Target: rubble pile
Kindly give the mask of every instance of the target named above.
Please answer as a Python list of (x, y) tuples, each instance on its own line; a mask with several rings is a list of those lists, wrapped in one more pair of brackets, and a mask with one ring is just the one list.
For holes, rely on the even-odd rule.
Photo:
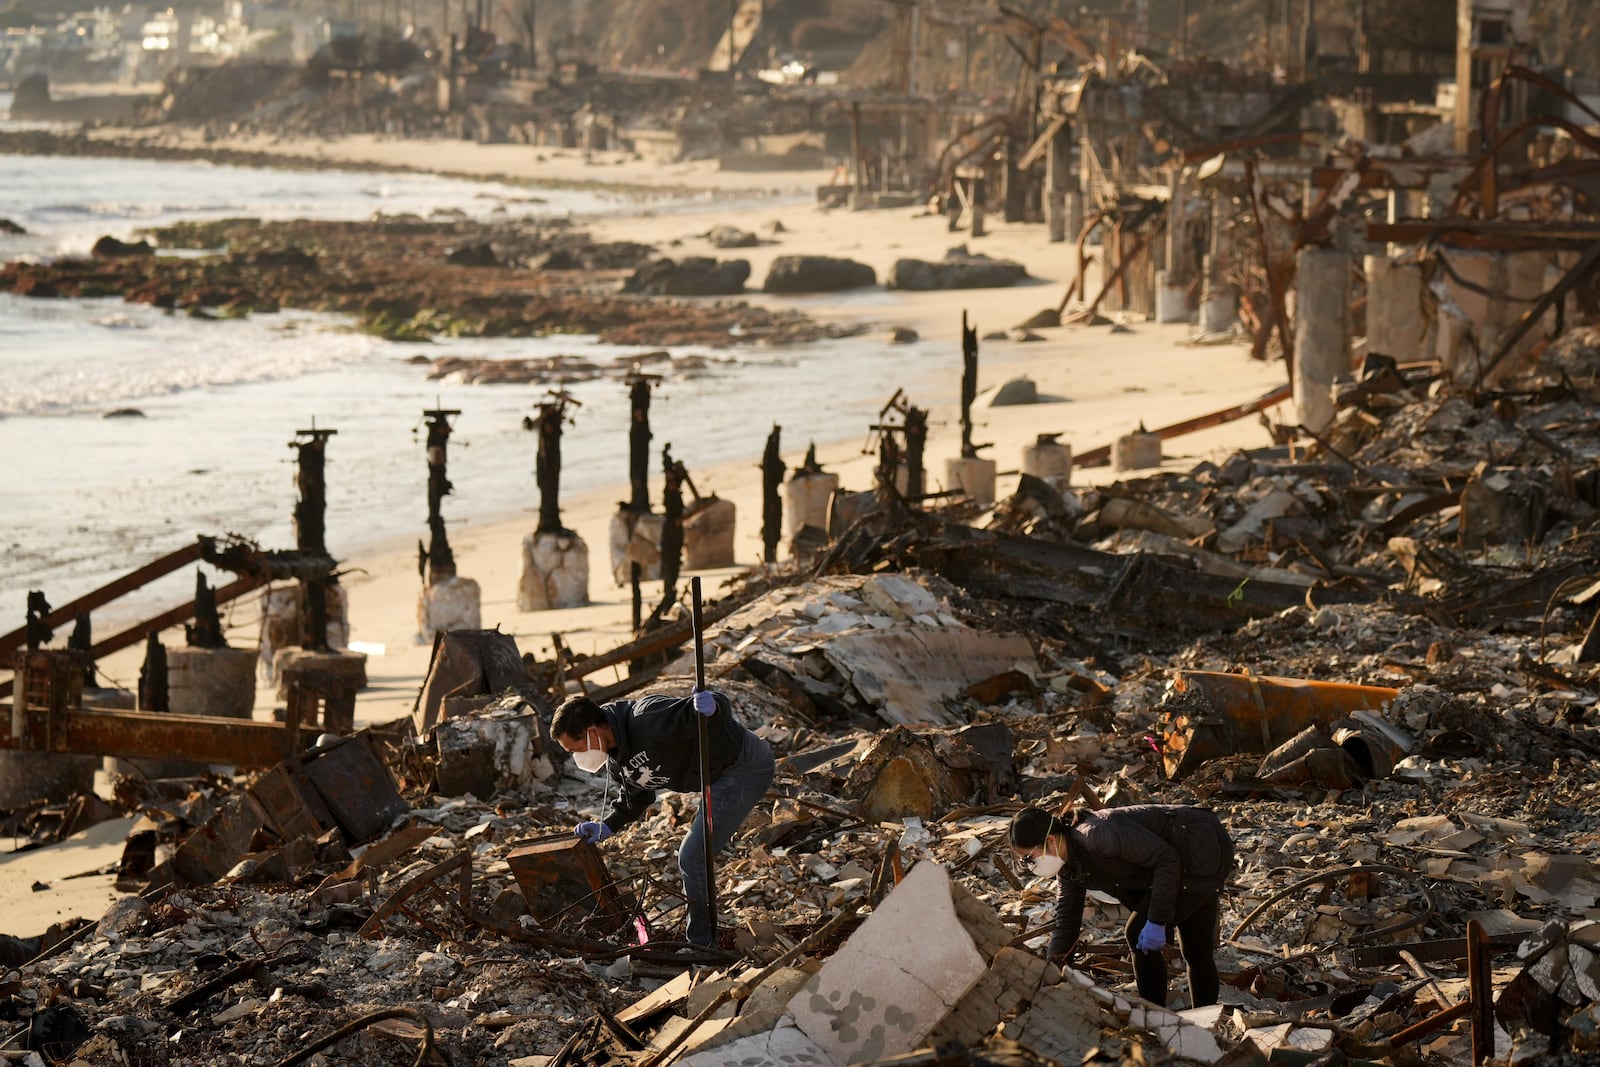
[[(147, 823), (129, 839), (123, 884), (140, 893), (12, 972), (2, 1009), (33, 1049), (76, 1047), (83, 1062), (284, 1062), (342, 1031), (328, 1062), (385, 1062), (429, 1045), (454, 1063), (970, 1062), (1284, 1063), (1325, 1056), (1390, 1063), (1560, 1062), (1599, 1051), (1600, 787), (1594, 657), (1593, 390), (1574, 340), (1555, 373), (1494, 392), (1464, 393), (1377, 366), (1350, 387), (1336, 429), (1305, 455), (1273, 450), (1053, 498), (1034, 487), (971, 524), (890, 505), (867, 514), (807, 572), (754, 571), (725, 591), (729, 609), (704, 634), (707, 676), (778, 755), (778, 777), (717, 868), (722, 927), (716, 950), (684, 945), (677, 852), (698, 798), (669, 793), (600, 849), (571, 836), (615, 784), (580, 772), (549, 739), (545, 664), (504, 694), (450, 692), (419, 721), (316, 749), (237, 787), (215, 780), (182, 797), (124, 789)], [(1092, 894), (1079, 951), (1066, 969), (1043, 959), (1054, 916), (1054, 883), (1034, 881), (1006, 846), (1010, 815), (1026, 802), (1058, 810), (1149, 802), (1206, 804), (1230, 827), (1239, 863), (1222, 903), (1221, 1003), (1192, 1009), (1181, 976), (1168, 1009), (1137, 998), (1116, 901)], [(691, 684), (692, 662), (681, 656), (621, 689), (681, 693)], [(325, 765), (365, 758), (360, 789)]]

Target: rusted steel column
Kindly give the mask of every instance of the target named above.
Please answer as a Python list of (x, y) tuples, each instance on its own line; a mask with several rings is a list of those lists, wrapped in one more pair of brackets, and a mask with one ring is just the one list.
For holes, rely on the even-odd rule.
[(1472, 1006), (1471, 1046), (1473, 1064), (1480, 1064), (1493, 1057), (1495, 1049), (1494, 1028), (1493, 957), (1489, 939), (1481, 923), (1476, 918), (1468, 921), (1466, 929), (1469, 999)]

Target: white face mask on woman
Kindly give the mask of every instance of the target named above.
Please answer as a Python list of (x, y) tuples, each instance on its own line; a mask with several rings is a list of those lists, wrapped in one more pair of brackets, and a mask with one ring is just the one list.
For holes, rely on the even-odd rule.
[(1032, 867), (1034, 874), (1038, 877), (1049, 877), (1058, 874), (1062, 867), (1064, 862), (1062, 857), (1050, 854), (1046, 852), (1032, 860)]
[[(585, 743), (589, 746), (586, 750), (578, 752), (572, 754), (573, 761), (580, 769), (592, 774), (597, 774), (606, 768), (609, 760), (608, 753), (586, 734)], [(590, 733), (595, 732), (591, 729)]]

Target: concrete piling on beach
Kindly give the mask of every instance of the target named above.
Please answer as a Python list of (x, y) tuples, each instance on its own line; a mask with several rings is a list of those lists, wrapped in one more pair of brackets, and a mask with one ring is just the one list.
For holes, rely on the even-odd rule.
[(994, 460), (981, 457), (956, 457), (947, 460), (945, 466), (945, 483), (947, 488), (959, 491), (978, 507), (985, 508), (993, 504), (996, 496), (997, 464)]
[(559, 512), (560, 440), (568, 410), (578, 402), (567, 392), (552, 390), (538, 407), (539, 416), (525, 420), (524, 426), (539, 433), (536, 476), (540, 491), (539, 523), (535, 531), (525, 536), (522, 543), (522, 565), (517, 594), (518, 610), (531, 611), (577, 607), (589, 603), (588, 590), (589, 571), (588, 548), (578, 534), (562, 525)]
[(732, 567), (735, 563), (736, 506), (731, 500), (711, 496), (697, 500), (684, 518), (684, 556), (686, 569), (697, 570)]
[(539, 611), (581, 606), (588, 603), (589, 558), (587, 546), (576, 533), (566, 532), (535, 532), (525, 536), (522, 545), (522, 568), (518, 586), (517, 602), (519, 611)]
[(461, 413), (456, 409), (431, 409), (423, 411), (427, 426), (428, 497), (430, 541), (426, 548), (419, 543), (419, 568), (426, 579), (419, 594), (417, 610), (418, 638), (425, 643), (431, 642), (436, 634), (456, 629), (481, 629), (481, 588), (476, 580), (458, 575), (442, 512), (442, 499), (453, 490), (447, 476), (448, 440), (452, 429), (450, 418)]

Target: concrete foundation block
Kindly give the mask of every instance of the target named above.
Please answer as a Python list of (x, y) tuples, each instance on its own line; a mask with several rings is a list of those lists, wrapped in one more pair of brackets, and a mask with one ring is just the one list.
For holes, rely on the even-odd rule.
[(437, 633), (456, 629), (481, 629), (481, 588), (476, 580), (459, 576), (450, 576), (423, 588), (419, 595), (417, 614), (419, 640), (423, 643), (430, 643)]
[(1351, 256), (1333, 248), (1303, 248), (1296, 258), (1293, 381), (1295, 410), (1298, 424), (1313, 433), (1323, 433), (1332, 422), (1335, 412), (1332, 391), (1334, 381), (1350, 371), (1350, 284)]
[(1204, 261), (1201, 300), (1199, 312), (1199, 330), (1202, 335), (1226, 333), (1237, 323), (1238, 294), (1236, 289), (1224, 281), (1214, 269), (1211, 257), (1207, 256)]
[(994, 504), (997, 472), (997, 463), (991, 459), (975, 458), (954, 458), (946, 460), (945, 481), (947, 488), (959, 490), (981, 509)]
[(853, 492), (840, 490), (834, 492), (831, 497), (825, 525), (829, 537), (838, 537), (854, 522), (873, 508), (876, 503), (876, 493), (871, 491)]
[(518, 588), (517, 602), (519, 611), (535, 611), (577, 607), (589, 603), (588, 591), (589, 567), (587, 546), (577, 534), (570, 532), (537, 532), (524, 536), (522, 551), (522, 567)]
[(801, 474), (794, 475), (785, 485), (785, 518), (789, 536), (793, 537), (802, 527), (809, 526), (819, 529), (827, 529), (830, 502), (840, 483), (838, 474), (829, 473)]
[(609, 533), (611, 567), (614, 582), (617, 587), (628, 587), (631, 582), (631, 565), (636, 562), (640, 565), (640, 581), (659, 580), (661, 575), (661, 537), (665, 521), (664, 516), (653, 514), (642, 515), (623, 509), (612, 516)]
[[(1442, 282), (1445, 300), (1440, 302), (1436, 353), (1447, 376), (1458, 382), (1477, 383), (1481, 365), (1493, 357), (1508, 332), (1544, 290), (1545, 266), (1549, 256), (1542, 252), (1501, 253), (1472, 250), (1448, 249), (1440, 251), (1453, 274), (1475, 288), (1461, 284), (1447, 274)], [(1547, 332), (1548, 317), (1526, 333), (1508, 358), (1494, 370), (1495, 381), (1513, 377), (1522, 371), (1522, 360)]]
[(1162, 448), (1160, 435), (1147, 432), (1138, 432), (1119, 437), (1113, 447), (1113, 465), (1118, 470), (1146, 469), (1160, 466), (1162, 461)]
[(1403, 362), (1426, 358), (1430, 351), (1429, 340), (1430, 324), (1423, 314), (1421, 296), (1424, 282), (1421, 265), (1397, 265), (1386, 255), (1364, 256), (1363, 266), (1367, 282), (1366, 331), (1368, 352), (1390, 356)]
[(213, 649), (185, 647), (167, 650), (168, 684), (168, 710), (175, 714), (238, 718), (250, 718), (255, 704), (255, 669), (259, 650), (252, 648), (221, 648)]
[(1193, 319), (1188, 300), (1188, 285), (1182, 282), (1174, 283), (1168, 281), (1167, 271), (1157, 271), (1155, 283), (1155, 318), (1158, 323), (1172, 323), (1189, 322)]
[[(258, 667), (262, 682), (275, 682), (274, 665), (278, 650), (300, 646), (301, 590), (298, 583), (268, 589), (263, 598), (263, 620), (258, 648), (259, 654)], [(349, 638), (348, 598), (342, 586), (332, 582), (327, 586), (326, 605), (328, 619), (326, 641), (329, 647), (339, 649), (347, 647)]]
[(736, 507), (732, 501), (714, 497), (702, 498), (684, 521), (684, 564), (687, 571), (729, 567), (735, 564), (735, 533)]
[(1038, 442), (1024, 447), (1020, 468), (1022, 473), (1048, 480), (1055, 484), (1069, 484), (1072, 468), (1072, 452), (1070, 446), (1059, 442)]

